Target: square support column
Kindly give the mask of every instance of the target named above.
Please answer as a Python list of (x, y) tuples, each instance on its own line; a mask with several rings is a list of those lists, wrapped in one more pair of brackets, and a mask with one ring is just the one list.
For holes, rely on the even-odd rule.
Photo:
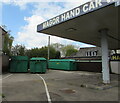
[(108, 52), (108, 46), (107, 35), (108, 29), (102, 29), (99, 31), (101, 34), (101, 42), (102, 56), (102, 73), (103, 79), (103, 83), (110, 83), (110, 79), (109, 68), (109, 62), (108, 55), (109, 57)]

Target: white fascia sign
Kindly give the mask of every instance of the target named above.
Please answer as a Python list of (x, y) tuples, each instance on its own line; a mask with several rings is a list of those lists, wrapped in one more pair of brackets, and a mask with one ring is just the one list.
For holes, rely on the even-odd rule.
[(44, 22), (44, 23), (41, 24), (41, 29), (40, 27), (41, 31), (43, 29), (45, 29), (49, 27), (53, 26), (62, 22), (64, 22), (71, 19), (87, 13), (98, 9), (99, 8), (106, 6), (116, 1), (114, 0), (94, 0), (90, 2), (88, 2), (78, 7), (64, 13), (60, 15), (49, 20)]

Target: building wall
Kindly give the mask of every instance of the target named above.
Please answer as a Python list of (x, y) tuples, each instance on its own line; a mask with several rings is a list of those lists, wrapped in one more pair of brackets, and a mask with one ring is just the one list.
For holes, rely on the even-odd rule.
[[(87, 48), (80, 48), (78, 52), (75, 54), (71, 56), (73, 57), (91, 57), (102, 56), (101, 47), (89, 47)], [(109, 49), (109, 56), (111, 52)]]
[(2, 55), (2, 72), (8, 72), (9, 70), (9, 56), (6, 55)]
[(92, 47), (88, 48), (80, 48), (79, 52), (78, 52), (72, 57), (84, 57), (97, 56), (101, 56), (101, 48), (99, 47)]
[(102, 63), (100, 62), (77, 62), (77, 70), (79, 71), (83, 71), (96, 72), (100, 72), (101, 74), (102, 70)]
[(119, 69), (120, 65), (120, 61), (112, 61), (110, 62), (111, 68), (112, 73), (119, 74), (120, 74), (120, 70)]
[(2, 65), (2, 29), (0, 27), (0, 73), (1, 75)]
[(0, 28), (0, 73), (2, 73), (2, 69), (6, 70), (4, 69), (8, 68), (9, 64), (9, 57), (2, 54), (3, 47), (4, 43), (4, 37), (7, 32), (1, 27)]
[[(2, 45), (2, 31), (0, 27), (0, 79), (3, 79), (2, 78), (2, 74), (1, 76), (2, 72), (2, 51), (1, 53)], [(2, 81), (0, 80), (0, 93), (2, 93)], [(2, 103), (2, 98), (1, 97), (3, 96), (0, 96), (0, 102)]]
[(2, 48), (2, 32), (0, 28), (0, 51)]

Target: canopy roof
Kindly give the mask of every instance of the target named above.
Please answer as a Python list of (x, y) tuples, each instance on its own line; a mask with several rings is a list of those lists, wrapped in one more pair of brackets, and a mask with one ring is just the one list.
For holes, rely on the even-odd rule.
[[(118, 31), (118, 18), (120, 7), (119, 5), (115, 6), (118, 3), (114, 2), (93, 2), (91, 1), (69, 11), (64, 13), (41, 24), (37, 26), (37, 32), (48, 34), (55, 36), (61, 37), (73, 40), (90, 44), (98, 46), (101, 46), (101, 35), (98, 31), (101, 29), (106, 28), (108, 29), (108, 37), (109, 49), (119, 49), (120, 47), (120, 35)], [(97, 0), (99, 1), (101, 0)]]

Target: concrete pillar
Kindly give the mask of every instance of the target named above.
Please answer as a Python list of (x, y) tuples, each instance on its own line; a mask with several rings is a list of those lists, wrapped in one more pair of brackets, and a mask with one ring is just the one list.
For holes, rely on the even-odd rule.
[(101, 34), (101, 42), (102, 56), (102, 73), (103, 79), (103, 83), (110, 83), (110, 79), (109, 68), (109, 62), (108, 55), (109, 57), (108, 52), (108, 46), (107, 37), (107, 33), (108, 29), (102, 29), (99, 31)]

